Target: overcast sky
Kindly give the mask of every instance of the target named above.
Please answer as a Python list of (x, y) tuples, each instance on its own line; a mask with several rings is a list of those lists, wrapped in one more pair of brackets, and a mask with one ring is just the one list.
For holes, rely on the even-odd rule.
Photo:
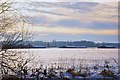
[[(99, 41), (102, 42), (117, 42), (118, 40), (118, 5), (117, 1), (119, 0), (114, 0), (114, 2), (111, 2), (107, 0), (94, 0), (94, 2), (90, 2), (89, 0), (84, 0), (84, 2), (81, 0), (76, 0), (78, 1), (72, 0), (34, 0), (34, 2), (27, 0), (23, 0), (25, 1), (24, 3), (19, 0), (16, 1), (20, 3), (18, 3), (14, 5), (14, 7), (20, 10), (27, 18), (32, 25), (29, 25), (30, 29), (32, 26), (32, 31), (36, 32), (35, 33), (33, 40), (43, 40), (47, 41), (52, 40), (89, 40), (97, 42)], [(26, 27), (28, 27), (27, 24)]]

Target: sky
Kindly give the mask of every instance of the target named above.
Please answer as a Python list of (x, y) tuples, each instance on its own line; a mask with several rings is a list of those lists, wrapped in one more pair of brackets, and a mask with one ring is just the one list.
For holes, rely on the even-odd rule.
[(13, 6), (21, 12), (28, 20), (30, 25), (25, 24), (27, 25), (25, 26), (31, 29), (31, 33), (33, 32), (35, 33), (31, 40), (40, 40), (44, 41), (55, 40), (85, 40), (99, 42), (118, 42), (118, 0), (111, 1), (105, 0), (92, 0), (94, 1), (86, 0), (63, 0), (24, 0), (24, 2), (20, 1), (22, 0), (17, 0), (18, 3), (13, 5)]

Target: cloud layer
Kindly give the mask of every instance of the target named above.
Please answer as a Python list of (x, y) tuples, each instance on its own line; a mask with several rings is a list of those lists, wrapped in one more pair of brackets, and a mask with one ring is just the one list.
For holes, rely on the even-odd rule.
[[(101, 2), (98, 0), (95, 2), (91, 2), (86, 0), (86, 2), (81, 2), (81, 0), (74, 1), (72, 0), (66, 0), (66, 2), (61, 0), (60, 1), (62, 2), (58, 2), (58, 0), (48, 1), (49, 0), (41, 1), (41, 0), (39, 1), (29, 2), (19, 3), (19, 5), (21, 4), (24, 6), (18, 7), (20, 6), (16, 6), (19, 8), (20, 12), (24, 13), (26, 14), (24, 14), (32, 25), (34, 31), (41, 34), (54, 34), (78, 35), (89, 35), (87, 34), (96, 35), (100, 35), (117, 36), (118, 34), (118, 3), (116, 2)], [(92, 35), (91, 38), (93, 37)], [(25, 5), (23, 5), (24, 3)]]

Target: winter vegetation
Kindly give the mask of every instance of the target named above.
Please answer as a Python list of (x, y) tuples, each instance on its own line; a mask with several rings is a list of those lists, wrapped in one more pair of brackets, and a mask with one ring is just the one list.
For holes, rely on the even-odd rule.
[[(38, 62), (40, 61), (34, 61), (39, 59), (39, 56), (30, 55), (29, 52), (30, 51), (23, 51), (19, 49), (15, 50), (9, 50), (9, 47), (12, 45), (20, 44), (30, 39), (32, 35), (29, 33), (29, 29), (27, 29), (23, 26), (28, 22), (24, 15), (19, 12), (19, 10), (14, 9), (12, 6), (14, 2), (15, 1), (7, 0), (1, 0), (0, 3), (0, 42), (3, 42), (1, 43), (0, 44), (0, 79), (3, 80), (120, 80), (120, 72), (119, 68), (120, 66), (118, 62), (119, 61), (115, 59), (98, 61), (99, 60), (88, 60), (82, 59), (76, 60), (75, 58), (69, 59), (63, 59), (61, 58), (57, 60), (59, 60), (58, 63), (54, 63), (54, 61), (50, 61), (53, 62), (48, 64), (50, 65), (45, 65), (41, 63)], [(114, 61), (117, 65), (118, 66), (110, 65), (111, 61)], [(39, 66), (35, 66), (38, 64), (39, 64)], [(25, 56), (26, 54), (27, 56), (27, 57)], [(19, 26), (18, 24), (19, 22)]]
[[(118, 65), (114, 66), (110, 63), (112, 62), (116, 62), (117, 65), (117, 63), (115, 59), (105, 60), (92, 60), (78, 59), (78, 60), (73, 58), (71, 59), (67, 59), (67, 58), (65, 59), (59, 58), (57, 62), (53, 61), (50, 61), (52, 62), (48, 64), (50, 65), (44, 65), (44, 63), (37, 62), (37, 64), (39, 64), (39, 66), (37, 65), (38, 66), (30, 66), (30, 64), (26, 66), (22, 68), (18, 68), (14, 71), (16, 71), (16, 73), (12, 72), (10, 73), (9, 71), (9, 75), (4, 77), (3, 76), (3, 80), (6, 80), (6, 78), (18, 78), (17, 80), (47, 80), (119, 80), (119, 71), (118, 67), (119, 67)], [(35, 65), (35, 64), (36, 63), (32, 64)]]

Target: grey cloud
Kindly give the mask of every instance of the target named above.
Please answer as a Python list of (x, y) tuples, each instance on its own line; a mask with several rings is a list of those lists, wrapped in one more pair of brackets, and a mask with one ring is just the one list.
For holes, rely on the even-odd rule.
[(46, 18), (38, 16), (34, 16), (36, 17), (27, 17), (28, 21), (34, 25), (39, 25), (37, 26), (41, 25), (49, 23), (48, 22), (48, 20)]
[(90, 11), (92, 10), (90, 9), (96, 6), (100, 4), (99, 3), (91, 2), (73, 2), (75, 3), (67, 2), (53, 2), (55, 3), (51, 2), (35, 2), (31, 3), (31, 5), (36, 7), (39, 8), (37, 7), (42, 8), (64, 8), (76, 10), (85, 12)]
[(110, 23), (98, 22), (94, 22), (85, 24), (85, 23), (78, 21), (80, 20), (72, 19), (62, 19), (64, 20), (60, 20), (49, 25), (50, 27), (59, 26), (67, 27), (71, 28), (76, 27), (85, 28), (89, 29), (87, 28), (92, 29), (117, 29), (118, 28), (118, 24), (114, 23)]

